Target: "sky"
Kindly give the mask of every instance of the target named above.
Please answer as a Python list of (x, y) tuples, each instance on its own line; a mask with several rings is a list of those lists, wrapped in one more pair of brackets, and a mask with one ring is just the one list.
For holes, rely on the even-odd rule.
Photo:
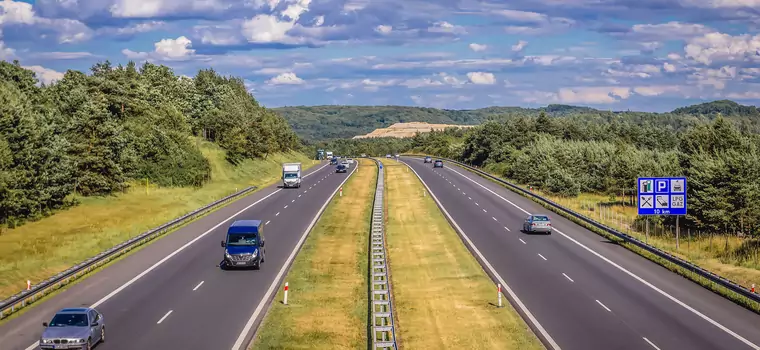
[(536, 107), (559, 103), (607, 109), (663, 112), (687, 105), (720, 99), (731, 99), (743, 104), (760, 105), (760, 0), (236, 0), (0, 0), (0, 60), (18, 60), (47, 84), (61, 78), (67, 69), (86, 71), (95, 63), (108, 60), (115, 64), (147, 61), (172, 67), (177, 74), (192, 76), (200, 69), (211, 67), (223, 74), (241, 77), (257, 100), (267, 107), (337, 104), (360, 105), (401, 105), (456, 109), (470, 109), (491, 106)]

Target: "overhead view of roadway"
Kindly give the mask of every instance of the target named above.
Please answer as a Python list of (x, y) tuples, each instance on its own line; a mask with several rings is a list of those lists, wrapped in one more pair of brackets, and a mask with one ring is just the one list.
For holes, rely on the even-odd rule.
[[(106, 342), (98, 345), (97, 349), (245, 349), (277, 286), (277, 278), (281, 278), (296, 252), (297, 247), (316, 220), (316, 216), (357, 167), (352, 167), (348, 173), (336, 173), (334, 167), (321, 163), (306, 171), (300, 188), (279, 188), (274, 185), (260, 190), (183, 227), (35, 307), (0, 327), (0, 348), (7, 350), (35, 349), (45, 322), (58, 310), (65, 307), (93, 306), (102, 313), (107, 325)], [(266, 239), (266, 259), (259, 271), (221, 270), (219, 264), (223, 257), (223, 250), (220, 246), (230, 222), (241, 219), (262, 220)]]
[[(545, 209), (538, 204), (472, 172), (448, 163), (442, 168), (435, 168), (418, 158), (401, 157), (418, 175), (450, 216), (502, 280), (520, 300), (523, 307), (516, 307), (526, 321), (549, 348), (568, 349), (760, 349), (760, 316), (615, 244), (611, 244), (602, 237)], [(550, 235), (529, 235), (521, 232), (523, 222), (529, 214), (549, 214), (554, 232)]]

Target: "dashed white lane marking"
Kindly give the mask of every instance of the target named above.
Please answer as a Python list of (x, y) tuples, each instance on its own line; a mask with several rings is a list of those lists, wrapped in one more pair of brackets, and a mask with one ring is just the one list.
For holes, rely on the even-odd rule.
[(470, 200), (472, 200), (472, 198), (470, 197), (467, 198)]
[(505, 225), (504, 229), (508, 231), (512, 231), (507, 227)]
[(563, 273), (562, 273), (564, 277), (568, 279), (569, 281), (574, 282), (574, 280), (570, 278), (567, 274)]
[(482, 209), (484, 213), (487, 213), (486, 209)]
[(285, 209), (289, 206), (287, 205), (286, 205), (282, 208)]
[(193, 288), (193, 291), (196, 291), (202, 284), (203, 286), (204, 281), (201, 281), (198, 285)]
[(296, 202), (295, 201), (295, 199), (290, 202), (292, 203)]
[(601, 302), (599, 300), (595, 300), (597, 303), (609, 312), (611, 312), (611, 310)]
[(645, 337), (642, 337), (645, 341), (655, 349), (658, 350), (662, 350), (655, 345), (655, 344)]
[(523, 244), (527, 244), (523, 239), (519, 239)]
[(480, 206), (479, 205), (476, 201), (475, 204), (476, 206)]
[(275, 216), (278, 216), (280, 213), (281, 212), (277, 212)]
[(267, 225), (269, 224), (271, 220), (269, 220), (264, 224)]
[(546, 261), (547, 260), (544, 256), (539, 253), (538, 256), (542, 258), (542, 259)]
[(173, 311), (174, 310), (169, 310), (162, 318), (158, 320), (157, 324), (161, 324)]
[(299, 199), (302, 195), (300, 194), (298, 195)]
[(499, 221), (494, 217), (492, 215), (492, 219), (495, 221)]

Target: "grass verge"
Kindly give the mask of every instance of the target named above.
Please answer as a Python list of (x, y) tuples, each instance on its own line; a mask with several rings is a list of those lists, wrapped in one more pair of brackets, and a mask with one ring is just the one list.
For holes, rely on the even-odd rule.
[(377, 169), (372, 160), (360, 159), (361, 171), (353, 174), (344, 187), (344, 196), (333, 198), (314, 230), (306, 240), (285, 280), (289, 285), (288, 305), (282, 304), (283, 292), (281, 287), (258, 333), (251, 349), (365, 349), (367, 345), (367, 334), (368, 302), (367, 298), (368, 278), (367, 273), (370, 217), (377, 176)]
[(126, 193), (115, 196), (80, 198), (81, 205), (46, 218), (4, 232), (0, 237), (0, 300), (22, 291), (28, 279), (35, 284), (109, 248), (193, 210), (251, 185), (263, 187), (276, 182), (281, 175), (281, 162), (301, 161), (306, 169), (315, 163), (302, 154), (294, 153), (271, 155), (265, 160), (249, 160), (238, 166), (232, 166), (225, 159), (224, 151), (211, 143), (203, 142), (200, 148), (211, 164), (212, 170), (211, 181), (203, 188), (169, 188), (149, 187), (147, 191), (144, 184), (136, 185)]
[[(628, 234), (648, 243), (653, 246), (747, 287), (760, 276), (760, 271), (755, 269), (736, 265), (726, 262), (722, 262), (714, 254), (721, 248), (713, 248), (712, 237), (706, 242), (691, 243), (695, 238), (691, 236), (687, 236), (686, 240), (682, 240), (681, 244), (687, 244), (687, 249), (676, 249), (674, 240), (669, 240), (667, 236), (650, 235), (648, 239), (642, 231), (637, 231), (636, 225), (631, 223), (627, 225), (625, 213), (633, 210), (635, 217), (635, 207), (627, 209), (625, 205), (610, 203), (603, 201), (596, 202), (592, 199), (610, 198), (591, 194), (583, 194), (576, 199), (564, 198), (544, 193), (534, 188), (533, 192), (566, 208), (571, 209), (607, 226)], [(760, 304), (711, 281), (691, 271), (662, 258), (595, 227), (579, 219), (540, 200), (518, 191), (512, 191), (532, 200), (547, 209), (560, 215), (589, 230), (625, 247), (635, 253), (660, 265), (675, 273), (684, 277), (752, 311), (760, 314)], [(725, 236), (719, 240), (726, 243), (721, 253), (725, 256), (732, 246), (731, 242), (738, 238)], [(514, 190), (508, 186), (485, 176), (483, 177), (508, 189)], [(527, 189), (529, 187), (507, 180), (517, 186)], [(703, 252), (690, 254), (691, 249), (700, 250)], [(499, 176), (486, 170), (490, 175)]]
[(478, 349), (543, 349), (542, 344), (509, 303), (503, 309), (495, 306), (496, 286), (462, 242), (431, 198), (423, 195), (423, 186), (411, 171), (404, 165), (395, 161), (383, 160), (386, 172), (387, 223), (386, 227), (388, 251), (398, 336), (401, 348), (416, 349), (438, 349), (455, 348)]

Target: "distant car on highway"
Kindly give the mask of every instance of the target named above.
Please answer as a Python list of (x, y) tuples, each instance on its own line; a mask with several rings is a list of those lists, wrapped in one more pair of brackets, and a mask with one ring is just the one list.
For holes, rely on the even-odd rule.
[(103, 316), (93, 308), (64, 308), (56, 313), (50, 322), (44, 322), (42, 326), (46, 327), (40, 339), (40, 349), (83, 349), (90, 350), (94, 345), (105, 341), (105, 321)]
[(352, 158), (347, 158), (348, 159), (346, 161), (350, 164), (354, 164), (355, 162), (356, 161)]
[(434, 165), (433, 163), (433, 168), (443, 168), (443, 164), (442, 160), (435, 160)]
[(347, 171), (347, 166), (343, 164), (339, 164), (336, 168), (336, 173), (346, 173)]
[(395, 158), (400, 158), (400, 154), (395, 154)]
[(386, 154), (386, 158), (390, 158), (388, 159), (392, 158), (391, 154)]
[(551, 234), (552, 230), (551, 221), (547, 215), (529, 215), (525, 220), (523, 224), (523, 231), (527, 233), (544, 233)]
[(425, 157), (424, 159), (424, 163), (431, 163), (433, 162), (431, 157), (427, 156), (429, 157)]
[(221, 245), (224, 249), (224, 260), (220, 264), (220, 268), (224, 270), (237, 267), (252, 267), (256, 270), (260, 270), (260, 266), (265, 260), (265, 242), (261, 220), (237, 220), (229, 226), (227, 233), (226, 241), (221, 241)]

